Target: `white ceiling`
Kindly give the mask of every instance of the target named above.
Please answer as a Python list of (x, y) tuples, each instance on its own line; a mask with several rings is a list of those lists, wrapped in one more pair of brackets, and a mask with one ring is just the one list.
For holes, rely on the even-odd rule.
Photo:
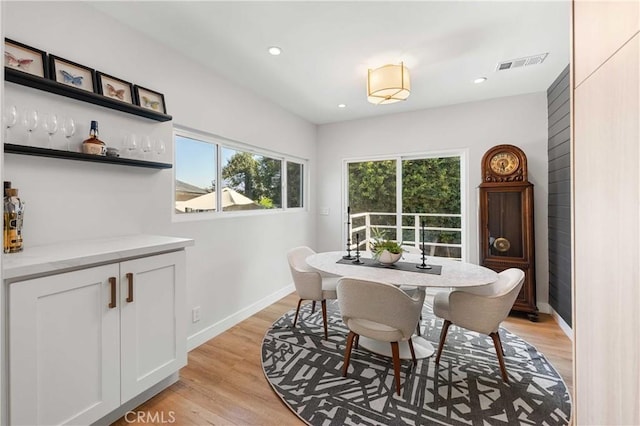
[[(385, 1), (327, 1), (305, 2), (261, 1), (157, 2), (130, 1), (89, 3), (94, 7), (210, 68), (223, 77), (314, 123), (321, 124), (546, 90), (569, 62), (570, 1), (516, 1), (500, 2), (478, 1)], [(407, 101), (388, 105), (370, 105), (366, 99), (366, 69), (403, 61), (411, 74), (412, 93)], [(549, 52), (543, 64), (496, 72), (498, 62), (534, 55)], [(276, 57), (267, 54), (267, 48), (274, 45), (282, 48), (283, 53)], [(474, 84), (473, 80), (481, 75), (489, 78), (484, 84)], [(343, 110), (336, 106), (341, 103), (348, 105)]]

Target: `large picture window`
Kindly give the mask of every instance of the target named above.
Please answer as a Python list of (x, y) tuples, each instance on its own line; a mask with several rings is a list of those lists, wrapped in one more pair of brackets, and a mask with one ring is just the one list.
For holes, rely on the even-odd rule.
[(233, 149), (222, 147), (222, 154), (223, 159), (222, 176), (228, 197), (223, 193), (223, 211), (236, 210), (269, 209), (282, 208), (282, 190), (281, 177), (282, 161), (280, 160)]
[(236, 146), (221, 138), (175, 129), (175, 192), (174, 201), (176, 214), (244, 211), (251, 210), (272, 210), (304, 207), (304, 161), (291, 161), (284, 155), (280, 156), (255, 149), (250, 150)]
[(380, 160), (364, 161), (349, 161), (346, 166), (348, 193), (347, 205), (350, 207), (351, 241), (356, 242), (356, 233), (361, 244), (360, 249), (366, 249), (374, 237), (381, 235), (399, 241), (404, 245), (421, 249), (423, 224), (425, 231), (425, 248), (427, 256), (438, 256), (462, 259), (464, 234), (461, 190), (462, 186), (461, 155), (446, 155), (448, 156), (400, 157)]

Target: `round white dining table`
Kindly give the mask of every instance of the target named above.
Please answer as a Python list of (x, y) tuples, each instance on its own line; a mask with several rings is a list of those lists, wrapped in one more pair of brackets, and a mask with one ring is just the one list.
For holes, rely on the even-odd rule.
[[(386, 267), (375, 267), (353, 264), (349, 261), (345, 263), (338, 263), (346, 252), (323, 252), (311, 255), (306, 260), (307, 264), (318, 270), (343, 277), (348, 277), (374, 281), (379, 281), (399, 286), (413, 286), (418, 288), (423, 292), (426, 287), (455, 288), (460, 288), (485, 285), (495, 282), (498, 277), (496, 272), (482, 266), (450, 259), (437, 257), (427, 257), (426, 265), (441, 266), (440, 274), (429, 273), (421, 271), (416, 267), (416, 272), (412, 271), (401, 270), (394, 266)], [(361, 346), (373, 352), (388, 356), (391, 355), (389, 342), (383, 342), (361, 336), (359, 340)], [(434, 354), (435, 348), (431, 343), (421, 336), (413, 336), (412, 340), (417, 358), (425, 358)], [(419, 265), (423, 262), (421, 255), (405, 253), (399, 262)], [(411, 359), (408, 343), (400, 343), (400, 357), (404, 359)], [(362, 258), (371, 259), (371, 252), (359, 252)]]

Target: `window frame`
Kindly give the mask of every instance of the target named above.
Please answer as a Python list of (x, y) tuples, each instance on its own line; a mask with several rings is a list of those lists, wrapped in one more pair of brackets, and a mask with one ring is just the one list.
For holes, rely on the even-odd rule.
[[(343, 159), (342, 172), (342, 191), (341, 204), (345, 223), (347, 220), (346, 212), (349, 201), (349, 181), (348, 176), (350, 163), (373, 161), (393, 160), (396, 161), (396, 229), (401, 226), (402, 198), (402, 162), (405, 160), (416, 160), (433, 158), (454, 157), (458, 157), (460, 162), (460, 194), (461, 236), (461, 261), (467, 262), (469, 257), (469, 233), (468, 229), (469, 221), (469, 215), (467, 202), (468, 186), (468, 167), (467, 165), (468, 149), (453, 149), (451, 150), (444, 150), (413, 153), (384, 154), (362, 157), (352, 157)], [(347, 231), (345, 227), (342, 227), (341, 234), (342, 241), (346, 241), (347, 237)]]
[[(303, 158), (258, 147), (209, 133), (181, 126), (173, 125), (173, 171), (171, 205), (172, 222), (184, 222), (215, 219), (219, 218), (249, 216), (293, 212), (304, 212), (308, 211), (309, 196), (308, 192), (309, 182), (309, 160)], [(177, 145), (175, 140), (178, 136), (212, 144), (216, 147), (216, 182), (223, 182), (222, 173), (222, 153), (223, 147), (229, 149), (261, 156), (281, 161), (281, 189), (282, 207), (270, 209), (256, 209), (236, 211), (225, 211), (221, 209), (214, 211), (205, 212), (175, 213), (177, 168), (175, 162)], [(302, 165), (302, 184), (302, 207), (288, 207), (287, 178), (286, 164), (290, 161)], [(216, 188), (216, 206), (222, 206), (222, 188)]]

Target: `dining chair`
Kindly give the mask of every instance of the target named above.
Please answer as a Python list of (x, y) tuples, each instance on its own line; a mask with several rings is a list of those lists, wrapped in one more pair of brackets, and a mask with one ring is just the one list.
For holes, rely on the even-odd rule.
[(343, 321), (349, 330), (347, 338), (343, 369), (343, 378), (347, 375), (353, 345), (361, 335), (375, 340), (390, 342), (392, 353), (396, 391), (400, 396), (400, 371), (399, 342), (408, 341), (413, 363), (416, 364), (415, 353), (411, 337), (418, 321), (424, 301), (425, 293), (419, 290), (413, 298), (396, 286), (385, 283), (352, 278), (342, 278), (338, 281), (337, 288), (338, 301)]
[(445, 319), (441, 332), (440, 341), (435, 363), (439, 365), (449, 326), (453, 324), (469, 330), (489, 335), (493, 341), (500, 367), (503, 382), (509, 382), (504, 360), (504, 353), (498, 330), (502, 321), (507, 317), (520, 291), (524, 281), (525, 275), (521, 269), (511, 268), (498, 273), (498, 278), (493, 284), (437, 293), (434, 298), (433, 311), (436, 316)]
[(325, 340), (328, 340), (326, 300), (337, 299), (336, 289), (337, 283), (339, 277), (320, 272), (310, 266), (306, 262), (306, 258), (314, 254), (313, 250), (305, 246), (301, 246), (290, 250), (287, 254), (288, 261), (295, 288), (299, 298), (293, 324), (293, 328), (296, 326), (301, 304), (303, 300), (312, 300), (312, 313), (315, 312), (315, 307), (316, 301), (321, 301), (323, 319), (324, 333)]
[[(418, 291), (424, 291), (424, 289), (420, 289), (414, 286), (402, 285), (399, 288), (408, 294), (409, 296), (414, 297)], [(422, 249), (418, 247), (406, 245), (403, 245), (402, 248), (405, 253), (411, 254), (422, 255)], [(421, 326), (422, 314), (421, 314), (418, 322), (416, 328), (416, 333), (419, 337), (422, 335), (421, 330)]]

